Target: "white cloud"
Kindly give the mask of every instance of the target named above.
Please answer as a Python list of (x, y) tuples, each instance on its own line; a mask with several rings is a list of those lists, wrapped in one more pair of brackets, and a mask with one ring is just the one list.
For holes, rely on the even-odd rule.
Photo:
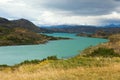
[[(0, 16), (6, 17), (12, 19), (24, 18), (28, 19), (32, 21), (38, 25), (49, 25), (66, 24), (83, 24), (94, 25), (98, 25), (103, 24), (102, 21), (107, 20), (117, 20), (115, 19), (119, 20), (120, 18), (120, 14), (119, 12), (120, 6), (117, 6), (120, 4), (118, 1), (117, 3), (113, 0), (106, 0), (105, 2), (93, 0), (78, 0), (78, 3), (74, 0), (70, 0), (70, 4), (69, 3), (68, 5), (68, 0), (53, 0), (55, 1), (47, 0), (1, 0), (0, 3)], [(83, 4), (82, 6), (82, 7), (79, 5), (78, 4)], [(102, 3), (104, 3), (105, 4), (101, 6)], [(84, 3), (86, 4), (84, 6), (83, 2)], [(71, 7), (69, 7), (70, 5), (71, 5)], [(86, 5), (89, 4), (88, 6)], [(100, 2), (100, 6), (99, 4)], [(93, 11), (92, 9), (93, 7)], [(88, 7), (85, 7), (86, 6)], [(91, 8), (88, 8), (89, 7)]]
[(47, 11), (45, 11), (42, 15), (37, 18), (37, 19), (40, 23), (38, 24), (43, 24), (41, 23), (45, 24), (50, 25), (48, 24), (52, 25), (57, 24), (57, 25), (64, 24), (91, 24), (92, 25), (97, 24), (97, 21), (94, 20), (93, 17), (85, 17), (81, 16), (67, 15), (62, 15), (60, 14)]
[(40, 24), (53, 25), (68, 24), (75, 24), (82, 25), (80, 24), (85, 25), (99, 25), (104, 24), (106, 23), (101, 23), (102, 20), (113, 20), (111, 19), (115, 20), (120, 19), (120, 13), (114, 12), (113, 12), (110, 14), (105, 15), (91, 16), (86, 16), (72, 15), (61, 15), (61, 14), (48, 11), (46, 11), (42, 13), (43, 14), (39, 16), (35, 19), (39, 22), (36, 23)]
[(13, 1), (14, 0), (1, 0), (0, 3), (5, 3)]

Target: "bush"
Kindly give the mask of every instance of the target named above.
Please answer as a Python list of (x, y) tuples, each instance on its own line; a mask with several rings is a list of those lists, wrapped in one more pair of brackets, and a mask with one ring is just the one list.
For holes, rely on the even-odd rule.
[(26, 60), (23, 62), (17, 65), (28, 64), (37, 64), (46, 60), (57, 60), (59, 59), (55, 56), (48, 56), (48, 57), (41, 60), (36, 59), (34, 60)]
[(57, 56), (48, 56), (47, 59), (50, 60), (58, 60)]
[(4, 64), (2, 65), (0, 65), (0, 67), (10, 67), (8, 65)]
[(110, 42), (114, 43), (120, 41), (120, 34), (115, 34), (117, 35), (113, 35), (109, 37)]
[(119, 57), (120, 55), (115, 53), (113, 49), (105, 48), (99, 48), (95, 50), (92, 52), (92, 53), (87, 55), (87, 56), (96, 57), (100, 56), (105, 57)]
[(37, 64), (41, 61), (36, 59), (34, 60), (29, 61), (31, 60), (25, 60), (24, 62), (20, 63), (21, 65), (24, 64)]

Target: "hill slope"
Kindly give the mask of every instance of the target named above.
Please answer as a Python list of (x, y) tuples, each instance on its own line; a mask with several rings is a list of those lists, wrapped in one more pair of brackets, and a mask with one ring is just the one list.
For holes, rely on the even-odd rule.
[(44, 32), (48, 32), (48, 30), (40, 28), (35, 25), (31, 22), (25, 19), (13, 20), (11, 21), (7, 19), (3, 18), (0, 17), (0, 46), (13, 45), (22, 45), (39, 44), (44, 43), (50, 40), (66, 39), (69, 39), (67, 38), (63, 38), (57, 37), (47, 36), (42, 34), (38, 34), (36, 33)]
[(10, 20), (0, 17), (0, 26), (8, 28), (14, 28), (18, 27), (27, 29), (31, 31), (40, 33), (41, 32), (46, 32), (49, 30), (41, 28), (40, 28), (28, 20), (24, 19), (14, 20)]
[(38, 34), (23, 28), (15, 28), (11, 29), (2, 27), (0, 27), (0, 46), (11, 45), (24, 45), (33, 44), (37, 44), (44, 43), (50, 40), (54, 40), (63, 39), (63, 38), (56, 37), (48, 36), (42, 34)]

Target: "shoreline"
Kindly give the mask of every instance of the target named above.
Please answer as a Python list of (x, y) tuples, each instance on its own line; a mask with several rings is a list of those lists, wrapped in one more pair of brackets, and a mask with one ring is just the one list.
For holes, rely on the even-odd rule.
[[(57, 41), (57, 40), (49, 40), (49, 41), (47, 41), (46, 43), (43, 44), (31, 44), (31, 45), (12, 45), (12, 46), (0, 46), (0, 47), (20, 47), (20, 46), (38, 46), (38, 45), (44, 45), (50, 42), (50, 41)], [(67, 38), (67, 39), (58, 39), (58, 40), (70, 40), (71, 38)], [(101, 42), (101, 43), (99, 43), (100, 45), (101, 43), (106, 43), (106, 42)], [(16, 64), (18, 64), (21, 63), (22, 61)], [(98, 39), (103, 39), (103, 38), (98, 38)], [(90, 38), (90, 37), (86, 37), (86, 38)], [(84, 49), (80, 51), (83, 51)], [(1, 65), (3, 65), (2, 63)], [(87, 47), (85, 48), (86, 49)], [(60, 37), (61, 38), (61, 37)], [(62, 38), (63, 38), (63, 37)], [(92, 38), (92, 37), (91, 38)], [(105, 40), (106, 40), (106, 39)], [(108, 41), (107, 42), (108, 42)], [(96, 45), (95, 46), (96, 46)], [(88, 46), (89, 47), (89, 46)], [(46, 57), (47, 57), (47, 56)], [(74, 57), (74, 56), (73, 56)], [(26, 60), (27, 60), (27, 59)], [(33, 59), (34, 60), (34, 59)], [(6, 64), (5, 64), (6, 65)]]
[[(32, 61), (37, 60), (35, 59), (31, 59), (33, 60), (25, 60), (16, 64), (11, 65), (5, 64), (0, 64), (0, 66), (7, 65), (5, 66), (11, 67), (15, 67), (13, 66), (18, 65), (25, 61)], [(32, 46), (34, 45), (20, 45), (16, 47), (25, 46)], [(41, 62), (42, 60), (47, 59), (47, 57), (42, 59), (37, 59), (38, 60)], [(103, 43), (104, 44), (108, 42), (103, 42), (97, 45), (91, 47), (93, 47), (97, 46)], [(78, 54), (72, 57), (69, 58), (77, 57), (75, 56), (80, 55)], [(40, 44), (35, 44), (34, 46), (37, 45), (35, 46), (40, 45), (42, 44)], [(12, 47), (10, 46), (2, 46), (3, 47)], [(44, 45), (48, 43), (49, 43), (49, 41), (46, 43), (41, 45)], [(81, 52), (88, 48), (90, 47), (88, 47), (83, 50)], [(64, 60), (65, 59), (60, 59), (60, 60)], [(103, 38), (99, 38), (97, 39), (101, 39)], [(55, 41), (53, 40), (52, 40), (50, 41)], [(66, 59), (70, 59), (68, 58), (67, 58)], [(13, 47), (15, 47), (14, 45)], [(48, 57), (49, 57), (49, 56), (48, 55)], [(59, 58), (58, 57), (58, 59), (59, 59)], [(1, 46), (0, 46), (0, 47), (1, 47)]]

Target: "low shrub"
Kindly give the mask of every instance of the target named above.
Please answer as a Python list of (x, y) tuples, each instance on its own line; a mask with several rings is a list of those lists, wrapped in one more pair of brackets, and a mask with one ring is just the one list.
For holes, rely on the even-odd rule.
[(120, 55), (116, 53), (115, 53), (113, 49), (105, 48), (99, 48), (95, 50), (90, 54), (85, 55), (85, 56), (98, 57), (100, 56), (105, 57), (120, 57)]

